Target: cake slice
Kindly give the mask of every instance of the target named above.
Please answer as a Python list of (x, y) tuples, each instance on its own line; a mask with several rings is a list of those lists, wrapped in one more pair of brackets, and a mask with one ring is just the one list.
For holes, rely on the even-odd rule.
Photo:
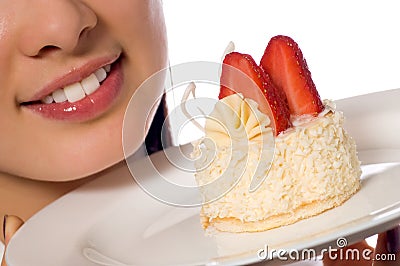
[[(196, 180), (201, 189), (206, 185), (214, 185), (213, 194), (206, 189), (202, 190), (204, 201), (201, 211), (201, 220), (204, 228), (213, 227), (221, 231), (236, 232), (247, 232), (262, 231), (294, 223), (340, 205), (360, 189), (360, 181), (361, 171), (354, 140), (348, 135), (343, 126), (344, 120), (343, 112), (335, 110), (334, 102), (321, 100), (313, 82), (305, 60), (297, 44), (288, 36), (276, 36), (269, 42), (259, 67), (249, 55), (233, 52), (225, 57), (221, 78), (221, 89), (218, 102), (206, 122), (204, 139), (194, 144), (193, 156), (213, 157), (196, 161)], [(260, 91), (255, 90), (239, 82), (234, 71), (225, 69), (232, 67), (237, 69), (255, 83)], [(224, 182), (214, 182), (223, 176)]]

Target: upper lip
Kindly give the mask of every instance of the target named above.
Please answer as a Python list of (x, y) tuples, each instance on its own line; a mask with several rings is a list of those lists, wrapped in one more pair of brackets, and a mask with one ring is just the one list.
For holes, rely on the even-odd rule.
[(63, 75), (56, 78), (52, 81), (39, 90), (32, 98), (26, 101), (22, 101), (26, 103), (38, 101), (42, 99), (53, 92), (58, 89), (63, 88), (69, 85), (80, 81), (87, 77), (98, 69), (107, 65), (111, 64), (115, 62), (120, 58), (120, 54), (115, 55), (103, 57), (92, 60), (86, 63), (79, 67), (74, 68), (66, 74)]

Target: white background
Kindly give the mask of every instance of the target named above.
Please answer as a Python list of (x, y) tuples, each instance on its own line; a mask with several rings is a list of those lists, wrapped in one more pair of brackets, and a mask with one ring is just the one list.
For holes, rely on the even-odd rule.
[(230, 40), (235, 42), (238, 52), (251, 54), (258, 63), (270, 38), (275, 35), (281, 34), (290, 36), (298, 43), (308, 63), (313, 78), (322, 98), (338, 99), (370, 92), (398, 88), (400, 87), (399, 63), (400, 59), (400, 1), (341, 0), (331, 1), (301, 0), (274, 1), (262, 0), (164, 0), (164, 8), (168, 30), (169, 40), (170, 61), (172, 65), (185, 62), (200, 60), (219, 62), (224, 49)]
[[(399, 66), (400, 58), (400, 14), (399, 1), (341, 0), (332, 1), (302, 0), (282, 0), (278, 1), (258, 0), (186, 0), (182, 1), (172, 0), (164, 0), (164, 8), (169, 38), (169, 56), (171, 65), (194, 61), (205, 61), (220, 62), (224, 50), (229, 41), (233, 41), (238, 52), (251, 54), (258, 63), (270, 38), (279, 34), (291, 36), (299, 45), (306, 59), (321, 98), (334, 100), (377, 91), (400, 88)], [(189, 125), (175, 140), (175, 144), (183, 144), (199, 137)], [(181, 101), (179, 92), (169, 97), (169, 105), (175, 105)]]

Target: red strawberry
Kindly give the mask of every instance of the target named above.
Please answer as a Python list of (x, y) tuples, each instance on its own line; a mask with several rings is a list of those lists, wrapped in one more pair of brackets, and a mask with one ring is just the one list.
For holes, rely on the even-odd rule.
[(311, 114), (315, 115), (321, 112), (324, 108), (323, 104), (317, 91), (306, 62), (300, 49), (295, 41), (289, 37), (280, 35), (279, 35), (272, 38), (268, 44), (265, 51), (260, 64), (264, 71), (269, 74), (273, 83), (285, 92), (291, 114), (296, 115)]
[(276, 135), (285, 130), (291, 126), (289, 109), (287, 104), (271, 81), (269, 77), (256, 63), (250, 55), (233, 52), (225, 56), (223, 63), (221, 78), (221, 85), (219, 99), (221, 99), (235, 93), (242, 93), (244, 97), (252, 99), (258, 103), (260, 111), (268, 115), (273, 123)]

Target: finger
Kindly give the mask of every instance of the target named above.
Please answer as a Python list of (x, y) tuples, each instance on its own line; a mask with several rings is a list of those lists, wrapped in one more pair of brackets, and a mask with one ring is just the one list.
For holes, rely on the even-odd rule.
[(6, 217), (4, 225), (4, 232), (5, 246), (7, 246), (11, 238), (15, 233), (23, 224), (24, 223), (22, 219), (16, 216), (10, 215)]
[[(23, 220), (16, 216), (15, 216), (9, 215), (11, 216), (5, 216), (4, 219), (3, 227), (3, 231), (5, 242), (5, 246), (6, 248), (10, 240), (15, 233), (23, 224), (24, 223)], [(3, 255), (3, 259), (1, 265), (2, 266), (6, 266), (5, 259)]]
[(399, 265), (400, 257), (400, 228), (398, 225), (397, 227), (384, 233), (379, 234), (375, 251), (374, 258), (374, 266), (390, 266)]

